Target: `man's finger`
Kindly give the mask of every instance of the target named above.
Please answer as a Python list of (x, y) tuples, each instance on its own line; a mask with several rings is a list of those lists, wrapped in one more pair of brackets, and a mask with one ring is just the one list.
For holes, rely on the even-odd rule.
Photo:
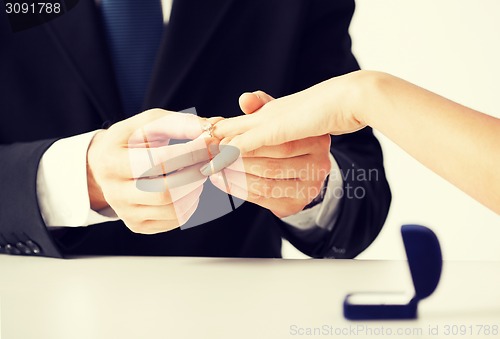
[[(312, 196), (311, 200), (321, 192), (315, 188), (319, 185), (313, 185), (298, 179), (283, 180), (281, 179), (272, 179), (260, 177), (250, 174), (237, 172), (226, 168), (223, 172), (229, 187), (233, 187), (235, 185), (243, 189), (247, 189), (249, 193), (252, 193), (267, 198), (275, 198), (273, 199), (286, 198), (301, 199), (305, 200)], [(244, 180), (240, 177), (244, 174)]]
[(203, 127), (207, 120), (188, 113), (181, 113), (168, 111), (160, 109), (151, 109), (121, 122), (116, 124), (117, 128), (123, 129), (128, 139), (120, 141), (129, 145), (142, 144), (146, 142), (152, 142), (156, 140), (175, 139), (194, 139), (203, 133)]
[(183, 144), (178, 144), (153, 148), (142, 147), (140, 148), (130, 148), (126, 150), (128, 154), (130, 166), (133, 178), (148, 177), (152, 177), (169, 173), (179, 169), (191, 166), (203, 162), (209, 161), (213, 156), (219, 152), (219, 148), (216, 143), (218, 139), (212, 138), (209, 139), (200, 138)]
[(170, 191), (173, 200), (176, 200), (173, 196), (173, 189), (179, 188), (200, 181), (206, 180), (206, 177), (200, 172), (200, 168), (205, 164), (197, 164), (172, 173), (166, 176), (161, 176), (153, 178), (143, 179), (137, 180), (137, 189), (147, 192), (163, 192)]
[[(315, 181), (325, 177), (329, 173), (324, 167), (322, 163), (318, 163), (314, 156), (308, 154), (306, 155), (282, 159), (270, 158), (244, 158), (243, 160), (245, 172), (259, 177), (273, 179), (299, 179), (305, 181)], [(240, 170), (231, 165), (226, 168), (233, 170)]]
[(210, 162), (201, 168), (201, 173), (205, 176), (209, 176), (215, 173), (219, 172), (223, 169), (237, 161), (240, 155), (240, 150), (236, 147), (228, 145), (220, 145), (220, 153), (215, 156)]
[[(128, 181), (124, 193), (127, 197), (126, 202), (132, 205), (140, 205), (163, 206), (170, 205), (199, 188), (202, 187), (207, 178), (171, 190), (161, 191), (152, 191), (160, 186), (167, 186), (163, 183), (159, 183), (159, 181), (164, 181), (165, 178), (160, 177), (153, 179), (140, 179), (141, 183), (140, 184), (133, 180)], [(149, 191), (138, 189), (138, 186), (143, 186), (140, 188), (151, 189)], [(124, 184), (120, 184), (122, 188)]]
[(199, 186), (197, 189), (191, 192), (177, 201), (170, 205), (164, 206), (160, 206), (142, 205), (138, 206), (136, 211), (134, 211), (140, 219), (145, 220), (179, 220), (179, 217), (184, 215), (188, 211), (189, 211), (194, 204), (196, 204), (203, 190), (203, 186)]
[(219, 189), (240, 199), (253, 203), (270, 210), (274, 214), (279, 217), (285, 217), (298, 212), (304, 207), (299, 204), (297, 199), (289, 198), (285, 197), (281, 198), (267, 198), (261, 195), (250, 192), (245, 188), (241, 187), (234, 183), (227, 186), (221, 178), (219, 173), (217, 175), (210, 178), (213, 184)]
[(143, 234), (154, 234), (169, 231), (179, 227), (186, 223), (196, 210), (200, 201), (198, 199), (189, 210), (182, 215), (178, 215), (178, 220), (146, 220), (136, 225), (130, 225), (126, 222), (127, 225), (133, 232)]
[[(270, 146), (263, 146), (251, 151), (242, 154), (243, 158), (255, 157), (278, 158), (289, 158), (308, 154), (313, 153), (314, 150), (323, 147), (325, 140), (314, 137), (286, 142), (282, 144), (278, 145)], [(227, 143), (230, 144), (231, 140)]]
[(139, 234), (144, 234), (149, 235), (156, 234), (169, 231), (179, 227), (179, 222), (176, 220), (145, 220), (137, 224), (134, 224), (129, 221), (125, 220), (124, 221), (127, 227), (133, 232)]

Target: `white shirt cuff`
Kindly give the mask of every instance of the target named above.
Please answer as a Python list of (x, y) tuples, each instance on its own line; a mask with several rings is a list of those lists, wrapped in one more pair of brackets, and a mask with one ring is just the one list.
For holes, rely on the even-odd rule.
[(317, 205), (299, 212), (293, 215), (280, 219), (293, 227), (300, 229), (305, 230), (315, 227), (319, 227), (331, 231), (338, 216), (340, 199), (343, 195), (343, 182), (340, 169), (336, 161), (330, 153), (331, 169), (323, 201)]
[(70, 227), (85, 226), (119, 219), (111, 208), (98, 212), (91, 210), (88, 193), (86, 163), (88, 146), (97, 131), (58, 140), (42, 155), (37, 174), (37, 192), (38, 202), (43, 219), (46, 225), (52, 227), (68, 226)]

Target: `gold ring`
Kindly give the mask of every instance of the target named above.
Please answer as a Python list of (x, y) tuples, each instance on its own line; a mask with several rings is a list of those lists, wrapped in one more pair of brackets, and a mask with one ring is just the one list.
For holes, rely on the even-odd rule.
[(203, 131), (208, 133), (210, 137), (213, 137), (213, 131), (214, 125), (211, 123), (207, 121), (202, 125), (202, 129)]

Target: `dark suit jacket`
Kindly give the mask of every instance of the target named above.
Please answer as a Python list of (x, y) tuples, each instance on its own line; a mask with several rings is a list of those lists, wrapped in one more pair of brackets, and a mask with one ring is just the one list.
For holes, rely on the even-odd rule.
[[(333, 230), (320, 240), (310, 243), (294, 235), (270, 212), (248, 202), (232, 213), (201, 226), (182, 231), (176, 230), (156, 235), (141, 235), (130, 232), (121, 221), (85, 227), (48, 231), (37, 206), (36, 177), (38, 163), (45, 150), (57, 139), (94, 130), (126, 118), (123, 114), (99, 14), (93, 0), (81, 0), (74, 9), (47, 24), (15, 33), (10, 29), (5, 12), (0, 14), (0, 251), (11, 253), (31, 253), (22, 245), (39, 246), (42, 255), (57, 257), (76, 254), (119, 255), (163, 255), (253, 257), (281, 257), (281, 235), (286, 237), (300, 249), (311, 256), (345, 258), (354, 257), (371, 243), (383, 225), (390, 203), (390, 191), (384, 175), (381, 149), (370, 129), (332, 138), (332, 153), (342, 169), (378, 169), (378, 180), (355, 181), (350, 177), (345, 178), (344, 184), (365, 189), (363, 199), (342, 199), (340, 214)], [(318, 0), (180, 0), (174, 2), (170, 22), (163, 39), (153, 78), (143, 108), (160, 107), (176, 111), (196, 106), (198, 114), (204, 116), (224, 115), (228, 117), (241, 114), (236, 100), (242, 92), (261, 89), (276, 97), (296, 92), (328, 78), (356, 70), (359, 66), (352, 54), (348, 27), (354, 8), (353, 0), (322, 1)]]

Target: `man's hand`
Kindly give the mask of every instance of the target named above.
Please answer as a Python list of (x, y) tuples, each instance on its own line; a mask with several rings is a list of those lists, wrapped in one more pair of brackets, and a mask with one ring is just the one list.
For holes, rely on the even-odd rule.
[[(274, 146), (264, 146), (249, 152), (242, 154), (244, 169), (238, 164), (229, 165), (221, 172), (210, 177), (211, 182), (220, 189), (237, 197), (252, 202), (270, 210), (277, 216), (282, 218), (299, 212), (320, 193), (324, 182), (330, 171), (331, 164), (329, 159), (330, 145), (330, 135), (324, 135), (288, 142)], [(258, 92), (245, 94), (240, 97), (240, 107), (245, 114), (251, 114), (259, 109), (273, 98), (263, 92)], [(228, 143), (231, 139), (225, 139), (222, 144)], [(213, 132), (217, 133), (217, 127)]]
[[(199, 172), (199, 168), (211, 158), (210, 150), (214, 151), (214, 147), (210, 147), (212, 143), (216, 143), (216, 139), (200, 137), (205, 120), (194, 115), (166, 111), (159, 109), (153, 109), (120, 122), (103, 131), (97, 133), (92, 141), (87, 154), (87, 171), (89, 194), (92, 209), (99, 210), (110, 206), (132, 232), (151, 234), (171, 230), (185, 223), (196, 210), (206, 177)], [(169, 145), (170, 139), (196, 139), (184, 144)]]

